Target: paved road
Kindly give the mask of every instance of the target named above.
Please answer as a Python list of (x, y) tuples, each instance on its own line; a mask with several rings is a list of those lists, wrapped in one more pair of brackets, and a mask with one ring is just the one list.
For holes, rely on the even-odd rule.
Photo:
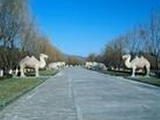
[(66, 69), (57, 74), (56, 76), (52, 77), (44, 83), (29, 93), (25, 95), (11, 105), (10, 105), (0, 112), (0, 120), (160, 120), (160, 88), (127, 80), (122, 78), (110, 76), (91, 71), (86, 70), (81, 68), (66, 68)]

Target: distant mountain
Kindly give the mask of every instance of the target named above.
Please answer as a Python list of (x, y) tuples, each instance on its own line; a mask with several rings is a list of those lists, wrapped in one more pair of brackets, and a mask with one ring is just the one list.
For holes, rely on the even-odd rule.
[(85, 63), (86, 59), (87, 58), (80, 56), (75, 55), (71, 56), (74, 57), (81, 61), (84, 61)]
[(67, 60), (69, 57), (73, 57), (83, 62), (87, 61), (86, 60), (86, 58), (81, 56), (76, 55), (72, 55), (64, 54), (64, 55), (66, 58)]

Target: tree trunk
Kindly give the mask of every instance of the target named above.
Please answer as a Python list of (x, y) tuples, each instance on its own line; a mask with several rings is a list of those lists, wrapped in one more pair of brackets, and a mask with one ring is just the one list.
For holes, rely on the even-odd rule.
[(158, 60), (158, 56), (155, 57), (155, 63), (156, 61), (155, 65), (156, 63), (155, 70), (159, 70)]

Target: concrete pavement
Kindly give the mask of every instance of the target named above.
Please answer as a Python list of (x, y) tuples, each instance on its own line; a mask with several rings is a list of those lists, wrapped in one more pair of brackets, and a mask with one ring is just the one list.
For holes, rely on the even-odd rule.
[(82, 68), (67, 68), (60, 72), (55, 76), (52, 77), (44, 83), (32, 91), (23, 96), (18, 100), (13, 103), (0, 112), (0, 120), (159, 120), (160, 118), (160, 101), (160, 88), (142, 83), (140, 83), (124, 79), (124, 78), (110, 76), (102, 74), (92, 71), (86, 70)]

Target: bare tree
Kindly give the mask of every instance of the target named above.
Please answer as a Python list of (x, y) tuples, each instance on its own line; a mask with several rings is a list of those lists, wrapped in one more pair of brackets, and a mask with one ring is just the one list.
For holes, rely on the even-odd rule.
[(92, 62), (96, 61), (96, 54), (95, 53), (91, 53), (91, 55), (90, 53), (86, 59), (87, 61), (91, 61)]
[(106, 66), (111, 67), (111, 66), (116, 68), (120, 68), (122, 65), (122, 59), (121, 57), (122, 55), (125, 51), (127, 44), (128, 40), (126, 35), (122, 35), (118, 37), (109, 42), (106, 46), (102, 54), (103, 63), (107, 64), (106, 65)]
[(24, 32), (24, 27), (28, 24), (27, 22), (28, 14), (27, 1), (25, 0), (1, 0), (0, 10), (0, 47), (2, 59), (1, 59), (4, 64), (2, 67), (5, 68), (6, 71), (11, 68), (12, 68), (17, 64), (20, 59), (20, 50), (19, 52), (20, 43), (22, 40), (22, 36)]
[(145, 48), (146, 42), (147, 42), (146, 39), (147, 41), (146, 36), (146, 32), (145, 28), (141, 25), (138, 25), (140, 26), (136, 26), (131, 32), (129, 32), (126, 34), (127, 38), (127, 44), (126, 48), (127, 46), (127, 51), (132, 54), (136, 54), (140, 52), (143, 52)]
[(5, 47), (10, 48), (15, 48), (20, 39), (20, 35), (22, 35), (23, 29), (27, 21), (26, 21), (28, 16), (27, 5), (26, 0), (2, 0), (0, 15), (0, 20), (1, 36), (1, 42), (2, 42), (3, 39), (3, 43), (4, 44), (0, 43)]
[(149, 47), (150, 51), (155, 58), (156, 64), (156, 69), (159, 69), (159, 64), (158, 66), (160, 54), (160, 11), (153, 11), (152, 15), (151, 16), (150, 27), (149, 31), (150, 29), (150, 39), (148, 49)]

